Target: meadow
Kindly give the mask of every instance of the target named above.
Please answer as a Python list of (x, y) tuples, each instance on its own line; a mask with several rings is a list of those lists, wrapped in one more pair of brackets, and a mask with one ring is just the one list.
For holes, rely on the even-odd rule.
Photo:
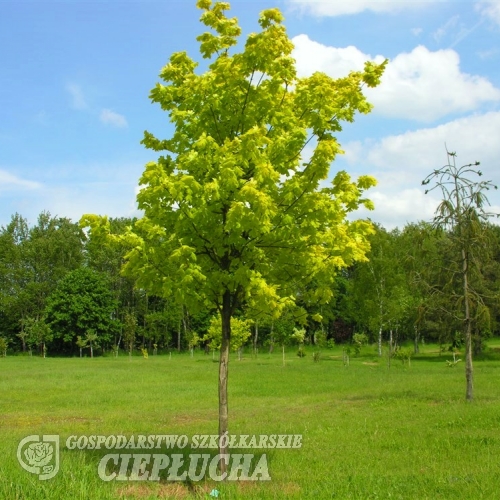
[[(341, 347), (323, 351), (321, 361), (313, 362), (312, 350), (302, 359), (290, 348), (284, 368), (280, 352), (252, 354), (247, 351), (240, 362), (233, 354), (229, 369), (230, 434), (302, 434), (301, 449), (248, 450), (267, 453), (270, 481), (217, 483), (208, 478), (199, 482), (101, 481), (96, 470), (100, 459), (107, 451), (66, 449), (65, 442), (70, 435), (105, 435), (216, 434), (218, 411), (217, 388), (218, 362), (201, 352), (143, 357), (49, 358), (14, 356), (0, 359), (0, 498), (8, 500), (95, 499), (212, 498), (209, 493), (217, 488), (220, 499), (246, 498), (341, 499), (491, 499), (500, 497), (500, 350), (493, 341), (483, 356), (475, 361), (475, 401), (466, 404), (463, 362), (452, 368), (445, 366), (451, 355), (427, 344), (408, 366), (394, 359), (389, 370), (386, 359), (377, 357), (373, 346), (366, 346), (359, 357), (351, 357), (349, 368), (343, 365)], [(54, 478), (44, 481), (21, 468), (16, 457), (18, 442), (31, 434), (58, 434), (61, 438), (60, 470)]]

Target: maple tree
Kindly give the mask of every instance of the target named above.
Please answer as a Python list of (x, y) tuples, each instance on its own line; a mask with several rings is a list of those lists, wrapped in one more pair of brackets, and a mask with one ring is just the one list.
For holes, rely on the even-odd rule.
[[(176, 130), (169, 139), (159, 139), (147, 131), (142, 142), (149, 149), (166, 153), (147, 165), (140, 181), (138, 204), (144, 215), (124, 237), (132, 249), (126, 257), (125, 272), (137, 277), (137, 285), (159, 295), (172, 297), (189, 307), (208, 306), (218, 310), (222, 323), (219, 376), (219, 435), (228, 432), (227, 380), (232, 318), (237, 310), (245, 307), (277, 318), (285, 306), (293, 305), (298, 289), (308, 294), (311, 301), (327, 302), (331, 296), (331, 284), (338, 270), (364, 258), (369, 248), (367, 237), (373, 231), (370, 221), (348, 221), (346, 216), (362, 205), (372, 209), (372, 203), (363, 197), (364, 190), (376, 184), (372, 176), (362, 176), (354, 182), (345, 171), (338, 172), (331, 183), (327, 183), (332, 162), (342, 150), (334, 134), (341, 130), (341, 122), (352, 122), (357, 112), (366, 113), (372, 109), (362, 93), (363, 86), (373, 87), (378, 84), (386, 64), (365, 63), (364, 71), (353, 72), (343, 78), (333, 79), (320, 71), (307, 78), (298, 78), (292, 53), (293, 45), (286, 32), (279, 9), (264, 10), (259, 18), (260, 32), (249, 35), (242, 51), (233, 54), (231, 48), (237, 45), (241, 32), (237, 19), (226, 17), (229, 3), (198, 0), (197, 7), (202, 10), (201, 21), (209, 30), (198, 37), (201, 55), (210, 62), (205, 72), (196, 73), (197, 63), (184, 52), (174, 53), (160, 74), (161, 80), (150, 93), (151, 100), (167, 112)], [(95, 233), (108, 234), (107, 218), (87, 215), (81, 221)], [(314, 279), (314, 289), (304, 287)], [(221, 446), (220, 453), (227, 454), (227, 447)], [(306, 146), (314, 149), (309, 158)]]

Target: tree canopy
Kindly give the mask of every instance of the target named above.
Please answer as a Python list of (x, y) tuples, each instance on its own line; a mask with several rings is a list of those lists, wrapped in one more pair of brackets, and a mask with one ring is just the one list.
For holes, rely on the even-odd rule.
[[(353, 183), (346, 172), (338, 172), (330, 186), (325, 185), (331, 163), (342, 149), (333, 135), (341, 129), (341, 121), (352, 121), (356, 112), (368, 112), (371, 108), (361, 92), (363, 85), (377, 85), (385, 64), (366, 63), (365, 70), (336, 80), (318, 72), (308, 78), (298, 78), (291, 52), (293, 47), (282, 24), (282, 14), (276, 9), (264, 10), (259, 21), (263, 31), (249, 35), (243, 52), (231, 55), (228, 49), (236, 44), (241, 31), (236, 20), (224, 16), (229, 4), (199, 0), (198, 7), (203, 10), (201, 21), (216, 32), (198, 36), (202, 57), (212, 60), (208, 70), (201, 75), (194, 72), (198, 64), (184, 52), (173, 54), (160, 75), (166, 84), (156, 84), (150, 98), (168, 113), (176, 131), (170, 139), (160, 140), (147, 131), (142, 143), (148, 148), (170, 153), (147, 165), (141, 180), (138, 202), (145, 215), (127, 235), (134, 248), (127, 256), (126, 270), (137, 276), (140, 285), (165, 295), (173, 294), (183, 302), (215, 304), (221, 310), (226, 291), (230, 296), (232, 310), (245, 302), (255, 307), (278, 311), (284, 299), (293, 296), (300, 284), (309, 281), (313, 275), (322, 275), (329, 283), (338, 269), (363, 258), (369, 247), (366, 237), (372, 230), (368, 221), (347, 222), (346, 215), (363, 204), (371, 208), (371, 201), (362, 198), (363, 191), (376, 183), (372, 177), (363, 176)], [(94, 228), (108, 221), (94, 216), (85, 216), (83, 220)], [(315, 143), (312, 157), (306, 157), (305, 147)], [(323, 298), (328, 298), (328, 289), (319, 287)]]
[(46, 310), (47, 322), (51, 327), (55, 338), (61, 338), (65, 343), (75, 342), (77, 336), (84, 337), (90, 331), (104, 341), (109, 341), (116, 325), (112, 318), (113, 313), (116, 307), (116, 302), (104, 276), (87, 268), (83, 267), (67, 274), (49, 298)]

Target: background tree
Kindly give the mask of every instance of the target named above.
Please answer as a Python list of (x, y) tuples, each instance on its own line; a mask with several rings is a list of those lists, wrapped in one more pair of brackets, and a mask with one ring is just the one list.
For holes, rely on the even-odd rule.
[[(488, 334), (498, 334), (500, 327), (500, 227), (495, 224), (487, 224), (485, 228), (486, 232), (486, 244), (481, 259), (481, 272), (478, 276), (479, 280), (474, 285), (483, 299), (484, 303), (488, 310)], [(474, 355), (480, 354), (484, 346), (484, 338), (477, 335), (473, 337), (473, 347)], [(480, 329), (477, 333), (481, 333)]]
[(49, 326), (44, 318), (39, 319), (31, 317), (27, 317), (24, 323), (24, 331), (26, 335), (26, 342), (31, 350), (32, 346), (38, 346), (41, 357), (46, 357), (47, 344), (51, 342), (53, 338), (53, 334)]
[[(342, 128), (341, 121), (353, 121), (356, 112), (368, 113), (371, 109), (362, 92), (362, 87), (378, 85), (385, 64), (366, 63), (363, 71), (335, 80), (320, 72), (308, 78), (298, 78), (292, 56), (293, 46), (282, 23), (283, 17), (277, 9), (263, 11), (259, 20), (261, 31), (249, 35), (242, 51), (233, 55), (230, 48), (238, 44), (241, 29), (236, 19), (226, 17), (227, 3), (198, 0), (197, 5), (203, 12), (200, 20), (211, 30), (199, 36), (201, 55), (208, 60), (208, 69), (202, 74), (195, 72), (197, 63), (184, 52), (174, 53), (160, 75), (165, 84), (156, 84), (150, 98), (169, 114), (176, 130), (170, 139), (161, 140), (146, 132), (142, 143), (149, 149), (170, 153), (148, 164), (140, 181), (139, 206), (144, 215), (126, 237), (133, 250), (127, 255), (126, 272), (137, 277), (140, 286), (157, 295), (171, 296), (190, 308), (209, 305), (218, 311), (222, 319), (222, 336), (219, 370), (219, 435), (228, 431), (227, 379), (232, 316), (245, 305), (268, 311), (276, 317), (284, 306), (292, 302), (297, 289), (316, 276), (320, 278), (314, 294), (318, 301), (327, 301), (330, 297), (329, 286), (338, 270), (357, 260), (363, 260), (369, 246), (366, 238), (372, 229), (368, 221), (349, 222), (345, 216), (362, 205), (372, 208), (371, 202), (363, 198), (363, 191), (374, 185), (374, 178), (363, 176), (353, 183), (346, 172), (338, 172), (330, 186), (325, 186), (331, 163), (341, 150), (334, 134)], [(105, 230), (109, 221), (86, 215), (81, 222), (96, 231)], [(311, 157), (305, 158), (304, 150), (307, 145), (314, 145)], [(221, 454), (227, 454), (227, 448), (221, 447)]]
[(47, 322), (50, 326), (54, 334), (54, 338), (73, 347), (79, 334), (83, 338), (89, 330), (94, 330), (99, 338), (100, 344), (107, 343), (112, 339), (113, 333), (118, 327), (117, 322), (111, 318), (116, 306), (116, 302), (105, 276), (87, 268), (83, 267), (68, 274), (59, 284), (57, 288), (49, 298), (46, 311), (47, 317)]
[(9, 340), (16, 334), (21, 323), (22, 318), (28, 315), (27, 308), (30, 306), (20, 296), (24, 288), (28, 282), (26, 267), (23, 263), (23, 258), (24, 248), (29, 237), (29, 228), (26, 220), (16, 213), (12, 217), (11, 221), (7, 226), (0, 229), (0, 311), (3, 328)]
[(69, 272), (80, 266), (83, 258), (82, 247), (83, 234), (79, 227), (66, 218), (54, 218), (47, 212), (42, 212), (39, 216), (37, 222), (33, 227), (29, 227), (27, 220), (16, 213), (7, 226), (0, 229), (0, 315), (13, 343), (17, 344), (20, 338), (23, 349), (26, 347), (23, 336), (17, 336), (20, 326), (22, 334), (22, 321), (28, 317), (38, 319), (42, 318), (48, 297), (55, 289), (60, 280)]
[(404, 300), (409, 294), (406, 288), (401, 255), (399, 249), (399, 231), (388, 232), (381, 227), (377, 227), (375, 234), (370, 238), (371, 248), (368, 262), (361, 263), (355, 266), (348, 287), (347, 297), (349, 316), (356, 324), (358, 330), (371, 332), (378, 342), (378, 355), (382, 356), (383, 331), (389, 331), (391, 339), (393, 331), (397, 329), (403, 320), (404, 312)]
[(431, 173), (422, 182), (425, 186), (433, 180), (436, 184), (425, 193), (439, 188), (442, 195), (442, 200), (437, 209), (434, 221), (435, 226), (447, 230), (450, 241), (456, 254), (458, 267), (452, 270), (451, 281), (458, 275), (462, 285), (460, 306), (461, 305), (460, 319), (462, 320), (465, 340), (466, 362), (466, 400), (471, 401), (473, 397), (472, 336), (474, 317), (478, 318), (484, 312), (484, 303), (481, 296), (472, 284), (472, 275), (481, 273), (480, 255), (485, 245), (486, 228), (485, 224), (493, 214), (486, 212), (484, 206), (489, 203), (484, 192), (495, 186), (489, 181), (476, 181), (469, 178), (483, 175), (477, 168), (480, 162), (464, 165), (458, 168), (456, 164), (456, 153), (447, 151), (448, 160), (447, 164)]
[(168, 345), (170, 340), (170, 335), (167, 329), (169, 320), (167, 309), (157, 310), (150, 312), (146, 316), (147, 335), (149, 343), (157, 344)]
[(47, 299), (62, 278), (70, 271), (79, 267), (83, 259), (83, 248), (82, 233), (78, 226), (66, 218), (54, 218), (47, 212), (42, 212), (39, 216), (37, 222), (29, 231), (29, 241), (25, 249), (25, 263), (29, 272), (28, 279), (24, 292), (25, 299), (29, 301), (31, 305), (30, 315), (39, 318), (43, 315)]
[(408, 330), (412, 332), (414, 347), (414, 354), (419, 353), (419, 346), (422, 340), (424, 330), (430, 339), (431, 334), (429, 323), (436, 308), (435, 299), (432, 292), (432, 285), (437, 275), (442, 270), (442, 261), (439, 251), (441, 247), (442, 233), (435, 230), (430, 224), (422, 222), (417, 224), (409, 224), (402, 229), (398, 244), (402, 250), (402, 261), (406, 288), (410, 292), (405, 296), (406, 320)]

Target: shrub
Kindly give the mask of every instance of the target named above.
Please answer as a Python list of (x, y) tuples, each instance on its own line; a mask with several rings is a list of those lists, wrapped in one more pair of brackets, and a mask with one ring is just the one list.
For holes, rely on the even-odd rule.
[(368, 342), (368, 338), (366, 334), (362, 333), (357, 333), (353, 335), (353, 342), (354, 346), (355, 356), (359, 356), (361, 349), (362, 346), (367, 344)]

